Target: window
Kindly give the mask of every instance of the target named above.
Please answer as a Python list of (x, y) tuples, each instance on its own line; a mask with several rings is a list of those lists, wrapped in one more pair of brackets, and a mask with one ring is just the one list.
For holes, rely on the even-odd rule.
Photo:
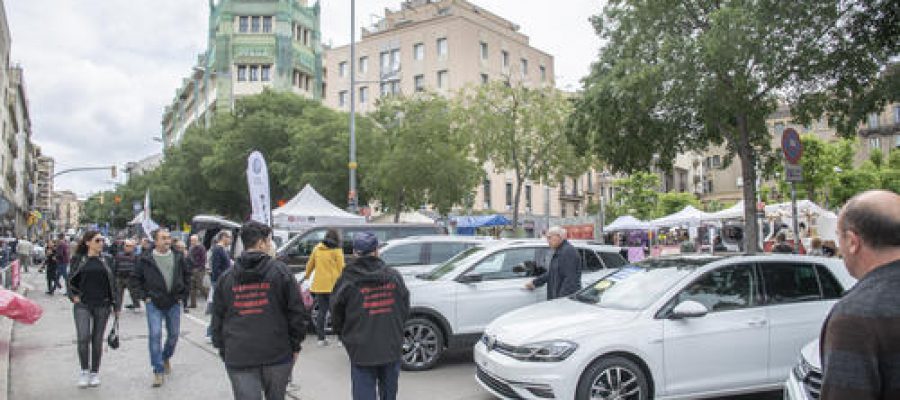
[(238, 72), (237, 77), (238, 82), (239, 81), (246, 81), (247, 79), (247, 66), (242, 65), (240, 65), (236, 67)]
[(409, 244), (399, 245), (381, 253), (380, 258), (384, 261), (387, 266), (413, 265), (422, 263), (422, 257), (423, 243), (415, 243)]
[(448, 52), (448, 48), (447, 39), (445, 38), (441, 38), (437, 39), (437, 54), (439, 58), (444, 58), (447, 56)]
[(604, 267), (600, 260), (594, 252), (594, 251), (586, 249), (577, 249), (582, 262), (582, 271), (598, 271), (604, 268)]
[(501, 53), (502, 57), (502, 67), (505, 69), (509, 67), (509, 53), (505, 50), (504, 49)]
[(368, 68), (368, 56), (364, 56), (359, 58), (359, 66), (358, 70), (360, 74), (364, 74), (367, 72)]
[(774, 132), (779, 135), (782, 134), (785, 128), (784, 124), (782, 123), (778, 123), (774, 124)]
[[(522, 278), (534, 274), (537, 264), (537, 249), (533, 248), (516, 248), (500, 251), (484, 259), (471, 270), (467, 275), (481, 275), (484, 281), (491, 280), (496, 280)], [(530, 273), (526, 271), (533, 271)]]
[(249, 80), (252, 81), (258, 81), (259, 79), (259, 66), (253, 65), (249, 67)]
[(424, 44), (422, 43), (418, 43), (413, 46), (414, 52), (414, 59), (418, 61), (420, 61), (424, 59)]
[(528, 60), (523, 58), (522, 60), (521, 58), (521, 72), (522, 76), (526, 76), (528, 73)]
[(821, 265), (816, 265), (816, 270), (822, 290), (823, 299), (838, 299), (842, 297), (844, 291), (841, 285), (829, 270), (825, 267)]
[(483, 181), (484, 208), (486, 209), (490, 209), (491, 207), (491, 182), (488, 178)]
[(424, 75), (417, 75), (415, 76), (414, 77), (414, 87), (416, 92), (420, 92), (424, 91)]
[(258, 16), (252, 16), (251, 19), (251, 32), (259, 32), (260, 30), (260, 17)]
[(347, 103), (347, 91), (340, 91), (339, 94), (339, 105), (340, 107), (344, 107)]
[(868, 128), (872, 129), (880, 127), (879, 126), (879, 117), (877, 113), (870, 113), (868, 116)]
[(623, 267), (629, 263), (618, 253), (610, 253), (600, 252), (599, 255), (603, 263), (606, 268), (619, 268)]
[(530, 185), (526, 185), (525, 188), (525, 203), (526, 210), (531, 210), (532, 208), (532, 186)]
[(481, 83), (482, 85), (486, 85), (489, 83), (489, 79), (488, 74), (483, 74), (483, 73), (479, 76), (481, 76)]
[(400, 58), (401, 54), (399, 49), (395, 49), (390, 52), (391, 58), (391, 62), (390, 71), (398, 71), (400, 68)]
[(869, 148), (873, 150), (876, 149), (881, 149), (881, 141), (879, 136), (873, 136), (868, 139), (869, 144)]
[(311, 34), (310, 30), (306, 29), (304, 29), (302, 39), (303, 37), (302, 44), (306, 46), (310, 46), (311, 42), (310, 37), (311, 39)]
[(684, 301), (689, 300), (697, 301), (707, 307), (710, 312), (725, 311), (755, 306), (759, 301), (758, 290), (751, 267), (747, 265), (733, 265), (719, 268), (706, 274), (694, 282), (678, 295), (672, 307)]
[(380, 62), (382, 74), (390, 69), (390, 53), (388, 52), (381, 52), (380, 55)]
[(721, 165), (721, 157), (718, 155), (712, 157), (712, 161), (711, 164), (713, 168), (719, 168)]
[(540, 73), (540, 78), (541, 82), (545, 82), (546, 80), (546, 67), (542, 65), (539, 67)]
[(900, 148), (900, 135), (898, 135), (894, 137), (895, 139), (895, 145), (893, 145), (897, 148)]
[(893, 119), (895, 124), (900, 124), (900, 105), (895, 105), (893, 108)]
[(393, 94), (400, 94), (400, 86), (398, 80), (394, 80), (392, 81), (388, 81), (380, 83), (380, 93), (382, 97)]
[(760, 265), (768, 304), (779, 304), (820, 300), (821, 296), (820, 289), (815, 268), (810, 264), (766, 263)]
[(262, 32), (266, 33), (270, 33), (272, 30), (272, 17), (270, 16), (266, 16), (262, 17)]
[(359, 99), (360, 97), (359, 103), (362, 104), (366, 103), (368, 98), (368, 87), (360, 87), (359, 90)]
[(239, 31), (240, 33), (244, 33), (248, 32), (249, 28), (249, 17), (245, 16), (241, 16), (240, 18), (239, 16)]
[(264, 65), (260, 67), (261, 79), (261, 81), (270, 81), (270, 72), (271, 66), (269, 65)]
[(448, 76), (448, 72), (447, 70), (437, 71), (437, 84), (438, 88), (442, 89), (446, 89)]
[(488, 50), (488, 44), (484, 42), (480, 42), (480, 47), (481, 59), (483, 60), (487, 60), (489, 55)]
[(431, 264), (439, 264), (444, 262), (463, 251), (467, 248), (473, 246), (465, 243), (432, 243), (430, 246), (430, 256), (426, 263)]
[(347, 73), (347, 62), (340, 62), (339, 65), (339, 75), (342, 77), (346, 77)]
[(513, 183), (507, 182), (505, 186), (505, 197), (507, 210), (511, 208), (513, 203), (513, 191), (512, 184)]

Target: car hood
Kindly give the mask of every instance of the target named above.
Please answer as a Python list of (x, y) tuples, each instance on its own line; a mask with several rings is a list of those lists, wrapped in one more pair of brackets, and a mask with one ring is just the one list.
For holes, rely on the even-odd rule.
[(801, 350), (801, 357), (810, 365), (820, 371), (822, 370), (821, 362), (820, 357), (820, 352), (819, 339), (817, 339), (804, 346)]
[(511, 345), (521, 345), (545, 340), (564, 339), (574, 339), (587, 335), (593, 336), (607, 329), (621, 329), (625, 323), (634, 319), (640, 312), (602, 308), (591, 304), (587, 304), (566, 298), (536, 304), (513, 311), (503, 315), (492, 322), (485, 331), (485, 335), (495, 335), (498, 340)]

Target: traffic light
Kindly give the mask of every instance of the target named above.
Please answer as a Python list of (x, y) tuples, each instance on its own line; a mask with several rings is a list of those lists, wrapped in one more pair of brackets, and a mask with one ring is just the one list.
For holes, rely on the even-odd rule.
[(117, 170), (115, 165), (111, 166), (111, 176), (114, 180), (116, 178), (117, 174)]

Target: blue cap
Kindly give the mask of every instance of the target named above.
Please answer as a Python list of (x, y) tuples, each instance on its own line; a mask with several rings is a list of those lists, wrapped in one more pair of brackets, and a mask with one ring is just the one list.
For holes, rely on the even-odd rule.
[(355, 253), (362, 254), (368, 254), (374, 252), (378, 247), (378, 239), (373, 233), (369, 232), (361, 232), (354, 235), (353, 242), (353, 248)]

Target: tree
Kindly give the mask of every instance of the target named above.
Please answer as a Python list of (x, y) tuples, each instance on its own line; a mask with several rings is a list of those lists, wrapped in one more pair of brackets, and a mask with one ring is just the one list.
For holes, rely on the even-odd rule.
[(522, 86), (511, 86), (507, 83), (497, 81), (486, 85), (465, 88), (456, 98), (454, 123), (457, 129), (469, 135), (475, 157), (482, 163), (490, 162), (495, 170), (512, 170), (515, 178), (512, 217), (513, 230), (517, 229), (519, 222), (519, 207), (523, 187), (526, 181), (542, 182), (548, 184), (568, 175), (577, 175), (587, 170), (586, 158), (577, 156), (575, 149), (566, 139), (564, 127), (571, 110), (571, 102), (559, 91), (553, 88), (529, 88)]
[(617, 188), (616, 196), (613, 203), (609, 207), (613, 210), (608, 217), (616, 217), (624, 215), (629, 215), (642, 220), (647, 220), (653, 218), (656, 214), (659, 195), (657, 191), (660, 183), (658, 175), (644, 172), (636, 172), (625, 178), (618, 179), (613, 183)]
[(694, 194), (690, 193), (684, 193), (670, 192), (660, 194), (657, 201), (658, 203), (655, 217), (660, 217), (672, 214), (681, 210), (690, 205), (700, 209), (701, 204)]
[[(577, 101), (570, 125), (572, 141), (581, 149), (593, 152), (617, 170), (627, 172), (647, 169), (656, 159), (659, 166), (666, 168), (679, 152), (722, 145), (739, 159), (742, 172), (746, 241), (750, 252), (757, 251), (758, 233), (755, 205), (757, 169), (769, 165), (771, 135), (766, 129), (765, 118), (775, 110), (779, 97), (809, 91), (848, 74), (868, 78), (878, 73), (868, 66), (887, 61), (875, 44), (854, 43), (843, 22), (857, 13), (852, 2), (754, 0), (710, 2), (613, 0), (591, 21), (604, 42), (600, 57), (584, 81), (584, 95)], [(840, 52), (844, 47), (869, 48), (873, 55), (863, 63), (854, 63), (859, 51)]]
[(454, 205), (460, 204), (476, 185), (483, 173), (477, 162), (469, 157), (468, 137), (457, 130), (452, 129), (449, 102), (444, 97), (434, 94), (418, 94), (411, 97), (391, 97), (381, 100), (372, 118), (383, 130), (376, 144), (378, 162), (367, 176), (366, 183), (387, 208), (395, 213), (395, 222), (399, 222), (400, 213), (404, 210), (417, 208), (424, 204), (431, 204), (441, 215), (446, 215)]
[[(828, 202), (829, 198), (829, 190), (838, 184), (837, 177), (839, 171), (850, 171), (853, 167), (853, 162), (856, 146), (853, 140), (846, 139), (830, 142), (824, 140), (813, 134), (806, 134), (801, 136), (801, 140), (803, 147), (803, 154), (799, 164), (802, 169), (802, 175), (803, 181), (797, 185), (806, 191), (806, 198), (819, 203)], [(777, 182), (780, 193), (789, 193), (789, 184), (782, 179)], [(776, 169), (779, 173), (779, 177), (784, 177), (783, 165), (779, 165)]]

